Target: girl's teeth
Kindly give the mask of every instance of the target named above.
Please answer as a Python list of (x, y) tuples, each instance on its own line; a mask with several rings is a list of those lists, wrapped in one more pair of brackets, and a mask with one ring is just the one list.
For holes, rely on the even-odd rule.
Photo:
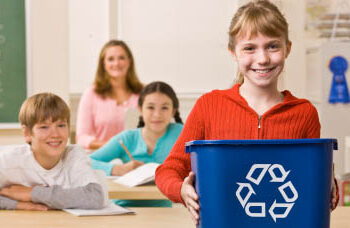
[(265, 69), (267, 70), (254, 70), (258, 73), (266, 73), (270, 71), (270, 69)]
[(57, 146), (61, 143), (57, 142), (55, 143), (49, 143), (49, 145), (53, 146)]

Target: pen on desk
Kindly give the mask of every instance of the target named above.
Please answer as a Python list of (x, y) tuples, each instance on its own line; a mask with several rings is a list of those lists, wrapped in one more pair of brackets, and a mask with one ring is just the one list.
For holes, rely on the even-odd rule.
[(131, 160), (135, 160), (125, 145), (122, 140), (119, 140), (120, 145), (122, 146), (127, 154)]

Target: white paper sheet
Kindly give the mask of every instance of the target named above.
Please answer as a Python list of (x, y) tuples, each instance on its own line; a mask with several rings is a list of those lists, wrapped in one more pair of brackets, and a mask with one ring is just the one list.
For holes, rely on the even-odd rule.
[(96, 210), (75, 209), (62, 209), (65, 211), (76, 216), (99, 216), (112, 215), (131, 214), (135, 214), (135, 212), (131, 210), (124, 208), (112, 202), (109, 202), (108, 206), (102, 209)]
[(155, 172), (157, 168), (160, 164), (156, 163), (147, 163), (131, 171), (115, 180), (113, 181), (117, 183), (125, 185), (129, 187), (133, 187), (139, 185), (140, 185), (154, 181), (155, 176)]

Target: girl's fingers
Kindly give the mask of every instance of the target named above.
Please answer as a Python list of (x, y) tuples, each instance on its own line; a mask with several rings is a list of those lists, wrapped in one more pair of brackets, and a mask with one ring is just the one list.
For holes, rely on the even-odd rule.
[(331, 209), (334, 210), (336, 208), (339, 201), (339, 189), (338, 184), (336, 178), (333, 178), (332, 188), (332, 192)]
[(193, 172), (190, 172), (190, 173), (184, 180), (181, 190), (181, 195), (186, 206), (191, 215), (191, 217), (193, 221), (197, 226), (199, 218), (199, 213), (198, 211), (200, 207), (198, 203), (198, 196), (194, 188), (193, 184), (195, 176)]
[(336, 190), (334, 189), (333, 188), (332, 197), (332, 205), (331, 209), (333, 210), (337, 207), (338, 199), (338, 195)]
[(198, 224), (199, 216), (198, 212), (191, 207), (188, 207), (188, 209), (191, 215), (192, 220), (193, 220), (196, 225)]
[(194, 188), (192, 186), (188, 185), (187, 184), (185, 191), (185, 195), (184, 200), (186, 204), (187, 205), (192, 207), (196, 209), (197, 210), (199, 209), (199, 205), (197, 201), (198, 200), (198, 196), (195, 192)]
[(194, 174), (192, 171), (188, 174), (190, 175), (188, 176), (184, 179), (184, 183), (185, 182), (188, 184), (193, 186), (194, 178)]
[(198, 200), (198, 196), (195, 191), (193, 187), (191, 185), (188, 189), (187, 193), (188, 197), (189, 197), (194, 200)]
[(191, 181), (189, 176), (184, 179), (184, 184), (191, 185)]
[(194, 199), (189, 198), (186, 203), (187, 206), (196, 209), (194, 210), (199, 210), (199, 203), (198, 205), (197, 201), (193, 200)]
[(193, 186), (194, 177), (194, 173), (192, 172), (190, 172), (189, 176), (184, 179), (184, 183), (186, 184), (186, 192), (189, 197), (195, 200), (198, 200), (198, 196)]

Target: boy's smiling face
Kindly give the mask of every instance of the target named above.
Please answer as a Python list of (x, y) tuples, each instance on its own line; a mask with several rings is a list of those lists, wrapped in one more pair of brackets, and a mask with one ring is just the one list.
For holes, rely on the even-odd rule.
[(38, 161), (41, 166), (47, 169), (51, 169), (57, 164), (61, 157), (66, 147), (68, 141), (69, 133), (69, 129), (68, 124), (66, 120), (58, 120), (54, 122), (50, 119), (35, 124), (31, 130), (27, 127), (23, 125), (23, 131), (26, 141), (31, 144), (31, 149), (34, 154), (35, 159)]

